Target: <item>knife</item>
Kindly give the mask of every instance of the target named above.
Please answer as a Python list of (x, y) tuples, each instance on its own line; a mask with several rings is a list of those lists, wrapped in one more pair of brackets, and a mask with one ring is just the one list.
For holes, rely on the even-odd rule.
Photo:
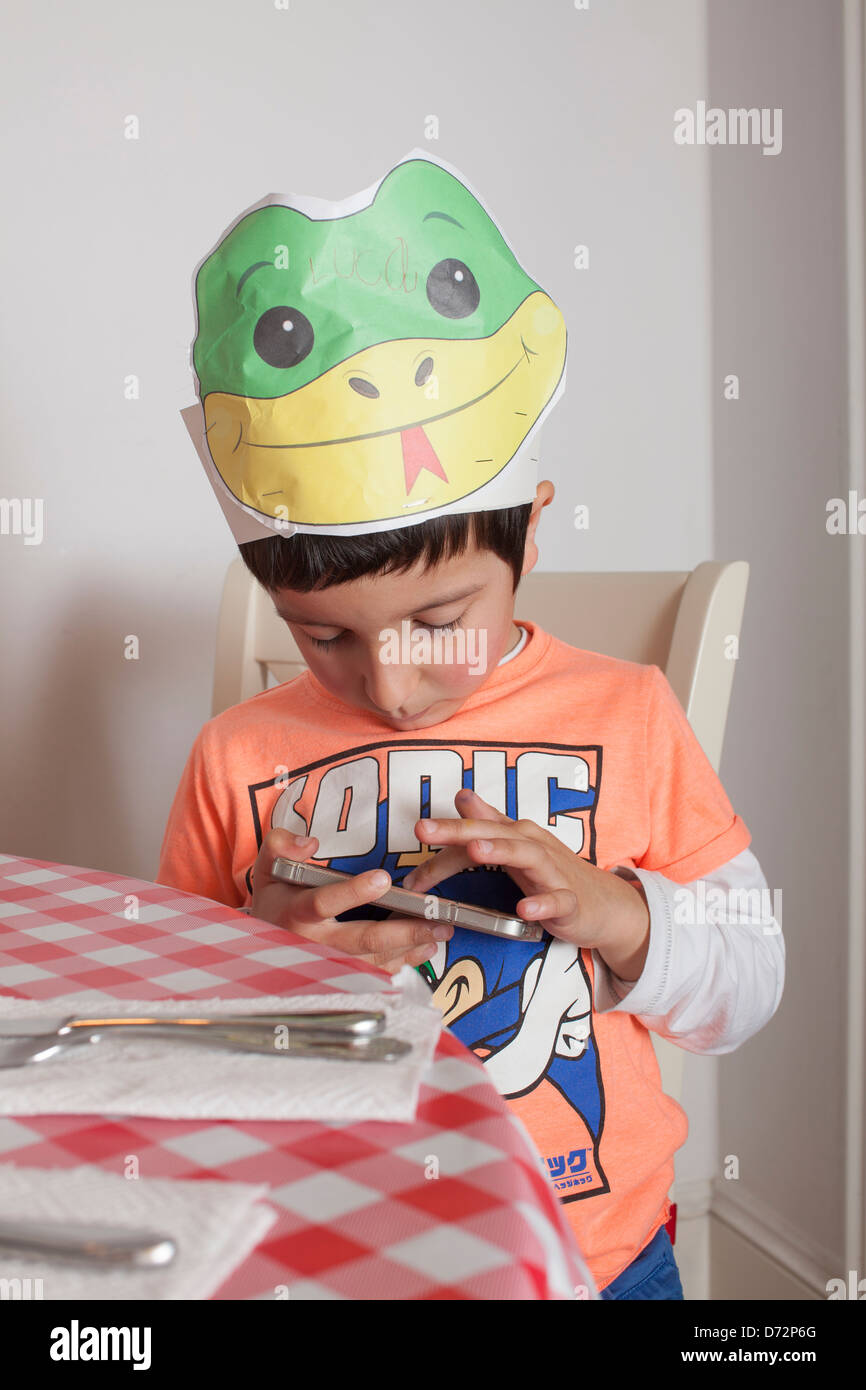
[[(287, 1029), (282, 1035), (271, 1025), (260, 1025), (258, 1030), (249, 1026), (213, 1026), (184, 1029), (163, 1029), (146, 1025), (139, 1030), (133, 1026), (127, 1030), (127, 1035), (177, 1041), (226, 1050), (278, 1057), (306, 1057), (373, 1062), (392, 1062), (412, 1051), (411, 1044), (383, 1035), (366, 1036)], [(124, 1030), (81, 1028), (60, 1034), (9, 1036), (0, 1039), (0, 1070), (46, 1060), (83, 1044), (96, 1044), (109, 1037), (122, 1035)]]
[(141, 1028), (159, 1027), (171, 1030), (235, 1026), (260, 1028), (269, 1025), (273, 1028), (280, 1026), (303, 1031), (361, 1035), (380, 1033), (386, 1024), (384, 1011), (368, 1010), (336, 1010), (299, 1013), (289, 1013), (197, 1016), (181, 1017), (122, 1016), (90, 1017), (43, 1015), (4, 1020), (15, 1031), (0, 1031), (0, 1038), (53, 1034), (64, 1035), (76, 1029)]
[(142, 1268), (164, 1267), (175, 1259), (178, 1247), (169, 1236), (146, 1231), (93, 1224), (68, 1223), (55, 1221), (34, 1221), (0, 1220), (0, 1250), (20, 1252), (26, 1255), (114, 1265), (131, 1265)]

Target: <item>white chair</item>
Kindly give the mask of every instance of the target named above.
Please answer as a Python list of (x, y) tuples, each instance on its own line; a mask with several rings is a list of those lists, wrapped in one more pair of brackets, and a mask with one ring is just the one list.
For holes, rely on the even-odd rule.
[[(658, 667), (664, 671), (710, 763), (718, 772), (736, 663), (729, 653), (740, 635), (749, 571), (747, 562), (703, 562), (690, 572), (531, 572), (520, 581), (514, 616), (524, 615), (572, 646)], [(218, 627), (212, 710), (213, 715), (268, 688), (270, 672), (280, 684), (303, 672), (306, 664), (287, 626), (276, 614), (271, 600), (238, 558), (230, 564), (225, 582)], [(677, 1101), (681, 1098), (684, 1051), (655, 1034), (651, 1034), (661, 1073), (663, 1090)]]

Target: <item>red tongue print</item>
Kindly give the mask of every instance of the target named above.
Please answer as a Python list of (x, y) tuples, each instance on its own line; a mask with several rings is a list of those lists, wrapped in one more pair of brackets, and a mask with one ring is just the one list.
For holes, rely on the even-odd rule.
[(420, 471), (426, 468), (447, 483), (449, 480), (422, 426), (401, 430), (401, 437), (407, 497), (410, 492)]

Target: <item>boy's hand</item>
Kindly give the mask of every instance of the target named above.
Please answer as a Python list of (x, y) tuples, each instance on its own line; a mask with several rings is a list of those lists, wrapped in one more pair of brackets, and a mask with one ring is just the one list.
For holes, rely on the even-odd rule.
[(454, 799), (462, 820), (416, 821), (415, 832), (421, 842), (446, 846), (415, 868), (402, 885), (422, 893), (470, 865), (491, 864), (502, 866), (527, 896), (515, 905), (519, 917), (541, 924), (552, 935), (583, 948), (595, 948), (613, 972), (629, 982), (640, 978), (649, 948), (649, 911), (641, 885), (630, 883), (612, 872), (601, 870), (573, 852), (548, 831), (528, 820), (512, 821), (468, 789), (463, 789)]
[(376, 901), (392, 884), (385, 870), (369, 870), (344, 883), (336, 883), (313, 888), (287, 883), (271, 874), (274, 859), (278, 857), (303, 861), (313, 857), (318, 844), (316, 838), (304, 840), (283, 829), (272, 829), (265, 835), (253, 871), (253, 893), (250, 911), (255, 917), (293, 931), (306, 938), (328, 944), (394, 974), (405, 964), (419, 965), (433, 957), (440, 942), (453, 936), (453, 927), (420, 919), (393, 915), (385, 920), (336, 921), (336, 914)]

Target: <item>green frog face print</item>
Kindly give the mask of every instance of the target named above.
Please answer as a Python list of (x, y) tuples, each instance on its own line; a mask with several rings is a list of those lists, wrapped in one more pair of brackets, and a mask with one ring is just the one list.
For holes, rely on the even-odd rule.
[[(338, 205), (273, 195), (239, 217), (196, 271), (197, 330), (193, 350), (209, 458), (235, 502), (274, 530), (286, 522), (305, 527), (375, 529), (403, 525), (449, 510), (483, 510), (483, 489), (506, 470), (535, 426), (563, 389), (567, 331), (559, 308), (522, 268), (494, 221), (455, 170), (418, 152), (393, 167), (375, 187)], [(532, 499), (536, 483), (515, 478), (516, 497), (495, 502), (500, 507)]]

